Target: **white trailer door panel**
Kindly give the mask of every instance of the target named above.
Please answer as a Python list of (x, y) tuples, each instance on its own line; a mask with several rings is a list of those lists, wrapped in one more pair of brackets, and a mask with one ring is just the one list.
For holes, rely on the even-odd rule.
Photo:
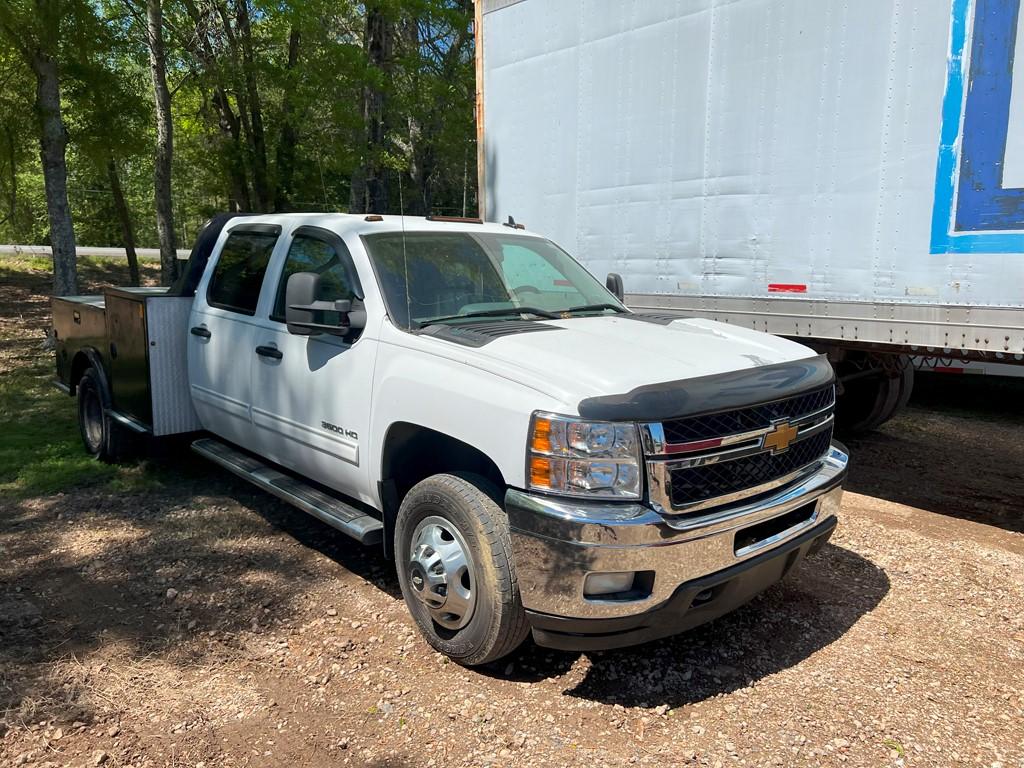
[[(564, 245), (600, 277), (611, 271), (623, 274), (626, 291), (646, 305), (698, 309), (750, 299), (818, 302), (783, 314), (861, 315), (843, 303), (862, 302), (875, 307), (905, 305), (910, 329), (936, 323), (922, 307), (990, 307), (1014, 311), (974, 334), (967, 325), (937, 339), (999, 351), (1024, 352), (1024, 215), (1024, 61), (1020, 60), (1019, 0), (666, 0), (626, 3), (597, 0), (483, 0), (481, 194), (486, 219), (500, 221), (509, 215)], [(748, 302), (744, 312), (762, 313)]]

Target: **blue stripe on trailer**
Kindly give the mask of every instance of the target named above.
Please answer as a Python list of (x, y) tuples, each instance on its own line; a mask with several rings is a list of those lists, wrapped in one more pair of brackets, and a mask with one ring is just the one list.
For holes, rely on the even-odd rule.
[[(1015, 40), (1021, 0), (953, 0), (946, 92), (943, 100), (942, 122), (932, 222), (931, 253), (1020, 253), (1024, 251), (1024, 189), (1002, 187), (1003, 163), (1008, 129)], [(970, 86), (965, 100), (965, 53), (970, 55)], [(967, 50), (967, 32), (973, 10), (973, 23), (970, 50)]]

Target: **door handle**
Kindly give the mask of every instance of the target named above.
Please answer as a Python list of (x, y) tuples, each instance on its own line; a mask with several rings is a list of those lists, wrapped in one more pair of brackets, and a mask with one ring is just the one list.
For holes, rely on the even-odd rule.
[(255, 348), (256, 354), (261, 356), (278, 360), (283, 359), (283, 353), (278, 349), (276, 347), (264, 345), (260, 345)]
[(208, 329), (202, 326), (195, 326), (190, 329), (190, 333), (195, 336), (202, 338), (207, 339), (211, 338), (212, 334)]

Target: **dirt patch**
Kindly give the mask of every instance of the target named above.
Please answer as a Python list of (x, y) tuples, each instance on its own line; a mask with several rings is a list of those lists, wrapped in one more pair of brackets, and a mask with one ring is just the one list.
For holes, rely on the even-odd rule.
[[(87, 483), (56, 494), (0, 497), (0, 765), (218, 766), (681, 765), (1024, 766), (1024, 615), (1020, 423), (982, 409), (976, 418), (959, 395), (952, 410), (926, 397), (878, 434), (851, 445), (856, 463), (833, 542), (785, 582), (730, 616), (681, 636), (625, 651), (584, 655), (550, 652), (528, 643), (512, 658), (481, 670), (464, 670), (431, 651), (416, 633), (399, 595), (392, 565), (379, 555), (181, 451), (136, 470), (154, 481), (121, 489)], [(31, 340), (45, 323), (44, 274), (13, 286), (4, 279), (0, 300), (4, 339)], [(0, 377), (39, 363), (39, 351), (22, 343), (15, 354), (0, 355)], [(36, 311), (12, 312), (15, 301)]]

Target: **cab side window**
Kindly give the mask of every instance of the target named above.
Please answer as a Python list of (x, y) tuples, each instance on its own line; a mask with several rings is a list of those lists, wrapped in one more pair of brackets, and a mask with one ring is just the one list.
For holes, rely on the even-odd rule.
[(264, 277), (269, 261), (278, 237), (278, 233), (246, 231), (231, 232), (225, 242), (211, 277), (207, 293), (207, 303), (215, 307), (248, 315), (255, 314)]
[(285, 322), (286, 298), (286, 289), (289, 276), (299, 272), (312, 272), (320, 275), (319, 287), (315, 299), (324, 301), (349, 300), (355, 299), (357, 294), (352, 283), (350, 254), (342, 242), (337, 241), (334, 245), (318, 238), (300, 234), (295, 237), (289, 249), (278, 286), (276, 299), (271, 319), (280, 322)]

